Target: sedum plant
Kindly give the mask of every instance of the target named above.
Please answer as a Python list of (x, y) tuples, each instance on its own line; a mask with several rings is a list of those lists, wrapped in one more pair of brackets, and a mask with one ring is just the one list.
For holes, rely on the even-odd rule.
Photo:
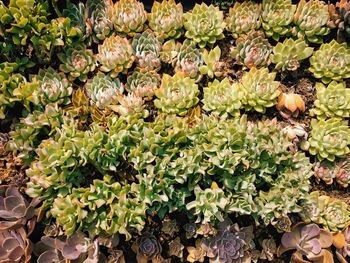
[(337, 82), (333, 81), (328, 84), (327, 88), (323, 83), (316, 83), (317, 97), (314, 103), (314, 108), (310, 111), (311, 116), (315, 116), (319, 119), (336, 118), (346, 118), (350, 117), (350, 90), (346, 88), (345, 82)]
[(201, 53), (196, 47), (194, 43), (193, 43), (189, 40), (185, 40), (183, 44), (179, 50), (178, 54), (175, 60), (174, 61), (175, 71), (179, 71), (183, 72), (184, 75), (196, 80), (197, 82), (201, 79), (200, 68), (203, 63), (203, 57)]
[(224, 78), (221, 82), (216, 79), (212, 82), (207, 84), (209, 85), (203, 89), (204, 97), (202, 101), (204, 110), (210, 112), (221, 114), (228, 114), (239, 117), (240, 113), (240, 109), (242, 105), (243, 93), (240, 89), (238, 83), (231, 84), (227, 78)]
[(64, 105), (68, 104), (70, 101), (70, 97), (73, 91), (73, 89), (70, 83), (66, 77), (64, 73), (60, 72), (60, 73), (56, 72), (53, 68), (49, 67), (47, 70), (40, 69), (38, 75), (39, 84), (42, 96), (42, 103), (56, 103)]
[(118, 100), (118, 96), (122, 94), (124, 90), (124, 86), (119, 79), (112, 79), (110, 76), (100, 72), (94, 78), (89, 80), (85, 85), (85, 87), (87, 94), (90, 99), (92, 105), (95, 105), (98, 109), (103, 109), (112, 104), (116, 104)]
[(132, 74), (128, 76), (127, 82), (126, 89), (128, 92), (137, 94), (147, 100), (151, 100), (153, 98), (154, 92), (158, 89), (161, 82), (161, 78), (159, 74), (158, 73), (153, 71), (149, 71), (145, 69), (136, 69)]
[(103, 44), (98, 46), (98, 50), (97, 59), (101, 66), (100, 70), (109, 74), (113, 78), (117, 77), (119, 73), (126, 73), (127, 71), (132, 65), (135, 59), (133, 49), (127, 38), (124, 38), (116, 35), (112, 35), (104, 40)]
[(75, 47), (68, 48), (64, 53), (57, 54), (59, 58), (62, 63), (60, 66), (60, 70), (67, 74), (68, 74), (68, 79), (72, 81), (77, 78), (84, 83), (88, 77), (88, 73), (95, 71), (95, 57), (91, 49), (86, 49), (86, 46), (82, 44)]
[(270, 56), (270, 61), (275, 65), (275, 69), (278, 70), (287, 71), (285, 70), (293, 71), (297, 70), (300, 66), (300, 61), (305, 59), (311, 56), (313, 52), (313, 48), (309, 47), (304, 40), (300, 39), (294, 40), (291, 38), (287, 38), (289, 39), (285, 39), (283, 43), (277, 43), (277, 45), (273, 47), (273, 52)]
[(206, 49), (203, 51), (203, 55), (204, 65), (202, 65), (199, 69), (201, 74), (206, 75), (210, 78), (219, 77), (223, 75), (221, 71), (224, 63), (220, 61), (221, 54), (221, 50), (219, 46), (216, 46), (216, 47), (208, 52)]
[(268, 37), (272, 37), (274, 40), (278, 41), (280, 37), (290, 34), (292, 28), (293, 16), (296, 9), (296, 6), (292, 4), (292, 0), (263, 0), (262, 4), (261, 23), (265, 33)]
[(161, 48), (161, 44), (154, 34), (151, 30), (147, 30), (140, 34), (136, 35), (133, 39), (132, 44), (133, 49), (137, 59), (138, 65), (140, 68), (144, 68), (148, 70), (154, 70), (158, 71), (161, 67), (161, 63), (159, 55)]
[(261, 67), (269, 65), (269, 56), (272, 50), (272, 48), (267, 39), (265, 39), (265, 34), (260, 31), (251, 31), (245, 35), (240, 36), (236, 41), (236, 47), (231, 49), (231, 54), (239, 63), (248, 68), (257, 67)]
[(266, 110), (266, 108), (274, 106), (277, 102), (278, 96), (280, 95), (280, 91), (278, 90), (280, 83), (275, 80), (276, 73), (269, 73), (268, 69), (264, 68), (258, 69), (254, 67), (249, 72), (245, 72), (239, 85), (244, 94), (243, 100), (243, 104), (246, 110), (254, 110), (263, 114)]
[(234, 38), (238, 38), (240, 35), (245, 34), (252, 30), (255, 30), (259, 28), (261, 24), (259, 19), (261, 11), (260, 5), (249, 0), (250, 1), (245, 1), (241, 3), (236, 1), (233, 6), (229, 9), (229, 13), (226, 19), (226, 29), (231, 33)]
[(320, 48), (310, 57), (310, 62), (311, 66), (309, 69), (313, 74), (317, 78), (322, 80), (326, 84), (332, 81), (340, 81), (350, 77), (350, 49), (345, 43), (341, 44), (334, 40), (329, 43), (322, 44)]
[(160, 88), (155, 91), (157, 98), (154, 102), (155, 106), (163, 112), (170, 114), (177, 114), (181, 116), (186, 115), (189, 109), (194, 106), (199, 102), (198, 96), (199, 92), (198, 87), (194, 80), (189, 77), (186, 77), (183, 72), (178, 72), (173, 76), (163, 74), (162, 82), (161, 83)]
[(312, 0), (308, 1), (304, 0), (301, 0), (298, 4), (294, 17), (293, 21), (296, 26), (294, 29), (295, 32), (299, 38), (304, 38), (312, 43), (323, 43), (323, 37), (328, 34), (331, 30), (326, 25), (329, 20), (328, 5), (322, 1), (318, 0)]
[(176, 4), (175, 0), (164, 0), (161, 2), (154, 1), (152, 6), (151, 13), (148, 14), (149, 27), (153, 30), (157, 37), (162, 41), (171, 38), (176, 39), (180, 37), (183, 31), (182, 26), (183, 28), (183, 8), (181, 3)]
[(112, 16), (112, 20), (114, 27), (117, 32), (121, 34), (126, 35), (133, 37), (134, 35), (143, 31), (145, 27), (145, 25), (147, 18), (147, 13), (144, 9), (143, 3), (136, 0), (120, 0), (115, 3), (113, 7)]
[(348, 146), (350, 143), (350, 129), (348, 125), (348, 122), (343, 120), (334, 118), (331, 118), (327, 120), (319, 120), (311, 119), (311, 128), (312, 128), (310, 137), (308, 141), (309, 143), (309, 151), (311, 155), (316, 155), (319, 160), (327, 159), (331, 161), (335, 161), (335, 157), (345, 157), (350, 151)]
[(202, 48), (207, 45), (212, 46), (216, 41), (221, 39), (224, 37), (223, 33), (225, 26), (225, 24), (223, 16), (223, 12), (219, 10), (219, 8), (212, 5), (208, 6), (204, 3), (200, 4), (196, 4), (192, 10), (184, 14), (184, 20), (185, 18), (184, 26), (186, 30), (185, 36), (198, 44)]

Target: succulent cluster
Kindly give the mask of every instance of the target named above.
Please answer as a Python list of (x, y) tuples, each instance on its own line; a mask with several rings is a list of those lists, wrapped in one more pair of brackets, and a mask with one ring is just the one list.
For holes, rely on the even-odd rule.
[(319, 0), (300, 1), (296, 4), (292, 0), (234, 1), (215, 0), (195, 5), (192, 9), (176, 0), (153, 1), (152, 6), (140, 0), (99, 0), (75, 1), (18, 0), (0, 1), (0, 262), (110, 262), (121, 263), (220, 262), (225, 263), (272, 262), (348, 262), (350, 258), (350, 210), (345, 200), (350, 181), (350, 96), (348, 84), (350, 76), (349, 29), (350, 6), (347, 0), (341, 0), (332, 5)]

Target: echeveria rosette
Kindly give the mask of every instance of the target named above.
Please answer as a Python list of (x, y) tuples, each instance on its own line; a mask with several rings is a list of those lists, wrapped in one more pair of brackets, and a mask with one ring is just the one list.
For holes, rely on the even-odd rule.
[(132, 44), (133, 49), (137, 59), (138, 67), (147, 69), (148, 70), (154, 70), (158, 71), (161, 67), (161, 63), (159, 55), (161, 48), (161, 44), (152, 31), (148, 29), (141, 34), (136, 35), (133, 39)]
[(269, 60), (269, 56), (272, 51), (272, 47), (266, 38), (264, 33), (260, 31), (251, 31), (245, 35), (241, 35), (236, 41), (236, 47), (231, 49), (231, 54), (237, 61), (239, 63), (248, 68), (257, 67), (263, 67), (268, 65), (270, 61)]
[(249, 0), (250, 1), (239, 2), (235, 2), (233, 7), (230, 8), (228, 16), (226, 18), (226, 30), (230, 32), (234, 38), (238, 38), (240, 35), (245, 34), (252, 30), (255, 30), (259, 28), (261, 24), (259, 19), (261, 11), (260, 5)]
[(160, 88), (155, 91), (157, 98), (154, 102), (155, 106), (163, 112), (170, 114), (177, 114), (181, 116), (186, 115), (189, 109), (194, 106), (199, 102), (199, 98), (197, 97), (199, 93), (198, 86), (193, 79), (189, 77), (185, 77), (184, 73), (178, 72), (173, 76), (165, 74), (163, 75), (162, 82)]
[(330, 161), (334, 161), (336, 157), (345, 157), (350, 151), (349, 147), (350, 141), (350, 129), (347, 122), (339, 119), (331, 118), (327, 120), (321, 120), (317, 121), (316, 119), (311, 119), (311, 128), (312, 128), (309, 140), (309, 151), (311, 155), (316, 155), (319, 160), (327, 159)]
[(270, 56), (270, 61), (275, 65), (275, 69), (284, 71), (288, 70), (290, 71), (294, 71), (298, 69), (300, 65), (300, 61), (305, 59), (311, 56), (313, 52), (313, 48), (309, 47), (304, 40), (300, 39), (294, 40), (291, 38), (287, 38), (281, 43), (277, 43), (273, 48), (273, 52)]
[(41, 69), (39, 70), (38, 77), (43, 103), (56, 103), (64, 105), (68, 104), (70, 101), (70, 97), (73, 91), (71, 84), (63, 72), (56, 72), (53, 68), (49, 67), (49, 68), (45, 70)]
[(135, 69), (133, 73), (129, 75), (127, 81), (126, 90), (131, 93), (135, 93), (144, 98), (147, 100), (151, 100), (153, 97), (155, 91), (159, 86), (161, 82), (161, 78), (159, 74), (157, 72), (153, 71), (149, 71), (145, 69)]
[(341, 118), (341, 119), (350, 117), (350, 89), (346, 88), (345, 82), (337, 82), (333, 81), (326, 86), (321, 83), (316, 83), (317, 97), (314, 103), (314, 107), (310, 113), (311, 116), (315, 116), (319, 119), (336, 118)]
[(58, 58), (59, 58), (62, 64), (60, 65), (59, 69), (68, 75), (68, 79), (72, 81), (77, 78), (84, 83), (88, 77), (88, 73), (93, 72), (95, 69), (96, 64), (96, 60), (92, 50), (90, 49), (86, 49), (85, 45), (81, 44), (74, 47), (69, 48), (63, 53), (58, 54)]
[(147, 13), (144, 9), (143, 3), (136, 0), (120, 0), (115, 3), (113, 8), (112, 15), (112, 20), (115, 29), (118, 33), (132, 37), (136, 34), (142, 32), (146, 25)]
[(310, 58), (310, 65), (309, 71), (313, 73), (314, 77), (322, 80), (323, 83), (327, 84), (333, 80), (336, 81), (341, 81), (350, 77), (350, 48), (344, 43), (340, 44), (335, 40), (333, 40), (329, 43), (325, 43), (320, 46), (319, 50), (315, 51)]
[(183, 8), (181, 3), (176, 3), (175, 0), (163, 0), (162, 2), (154, 1), (152, 7), (151, 11), (148, 15), (149, 26), (160, 40), (163, 41), (166, 39), (171, 38), (176, 39), (180, 37), (183, 31), (182, 26), (183, 28)]
[(297, 256), (301, 261), (304, 255), (311, 261), (322, 260), (323, 262), (327, 248), (331, 247), (333, 240), (332, 234), (324, 229), (320, 229), (316, 224), (306, 224), (300, 223), (293, 226), (290, 232), (284, 233), (281, 240), (281, 245), (278, 247), (277, 254), (279, 256), (284, 253), (291, 250), (296, 250), (293, 256)]
[(92, 35), (94, 42), (98, 43), (102, 41), (110, 35), (113, 29), (112, 16), (113, 4), (111, 0), (89, 0), (86, 4), (89, 14), (89, 21), (91, 25)]
[(185, 40), (183, 44), (179, 50), (176, 58), (174, 61), (175, 71), (181, 71), (186, 76), (196, 80), (197, 83), (201, 78), (200, 69), (203, 63), (203, 58), (202, 54), (199, 49), (197, 49), (194, 43), (193, 43), (189, 40)]
[(129, 94), (122, 96), (118, 96), (118, 101), (120, 105), (117, 105), (115, 108), (119, 114), (124, 116), (133, 115), (137, 113), (143, 113), (143, 116), (146, 117), (148, 116), (148, 111), (143, 111), (144, 107), (144, 101), (142, 97), (139, 94), (135, 93), (129, 93)]
[(298, 4), (297, 8), (294, 15), (293, 21), (296, 26), (293, 30), (299, 38), (304, 38), (312, 43), (323, 43), (323, 37), (328, 34), (331, 30), (326, 26), (329, 19), (328, 5), (322, 1), (318, 0), (311, 0), (307, 1), (305, 0), (301, 0)]
[(343, 159), (338, 161), (335, 165), (334, 170), (336, 182), (342, 187), (345, 188), (347, 188), (350, 183), (350, 156), (347, 156), (347, 157)]
[(134, 242), (132, 246), (132, 250), (136, 253), (136, 257), (138, 262), (147, 262), (152, 259), (152, 262), (157, 262), (156, 259), (161, 257), (162, 247), (159, 241), (153, 234), (147, 232), (142, 235)]
[(342, 230), (349, 224), (350, 218), (350, 212), (348, 208), (348, 204), (345, 202), (339, 199), (332, 198), (328, 196), (324, 196), (326, 197), (321, 201), (325, 203), (320, 206), (323, 206), (324, 208), (321, 213), (320, 224), (321, 224), (327, 229), (332, 232), (338, 232)]
[(243, 104), (246, 110), (254, 110), (261, 113), (264, 113), (268, 107), (273, 107), (277, 103), (277, 99), (280, 94), (279, 88), (280, 84), (279, 82), (275, 80), (276, 73), (269, 73), (268, 69), (264, 68), (258, 69), (254, 67), (249, 72), (245, 72), (240, 83), (239, 84), (240, 88), (244, 93)]
[(314, 175), (318, 183), (321, 179), (323, 181), (328, 185), (332, 185), (334, 178), (335, 180), (334, 165), (333, 163), (328, 161), (329, 160), (325, 160), (321, 162), (316, 162), (314, 165)]
[(204, 87), (203, 91), (204, 93), (204, 98), (202, 99), (203, 107), (205, 111), (217, 113), (221, 115), (226, 113), (237, 117), (240, 115), (240, 109), (242, 105), (243, 92), (240, 89), (239, 85), (236, 83), (231, 84), (229, 80), (226, 78), (221, 81), (221, 82), (216, 79), (212, 82), (208, 83), (208, 87)]
[(196, 4), (192, 10), (184, 14), (184, 20), (185, 18), (184, 26), (186, 30), (185, 36), (195, 42), (202, 48), (207, 45), (212, 46), (218, 40), (224, 38), (223, 32), (225, 28), (225, 24), (224, 19), (223, 12), (219, 10), (219, 8), (212, 5), (208, 6), (204, 3), (200, 4)]
[(117, 77), (119, 73), (126, 73), (127, 71), (132, 65), (135, 59), (135, 57), (132, 46), (126, 37), (124, 38), (116, 35), (112, 35), (104, 40), (103, 44), (98, 46), (98, 53), (96, 57), (101, 66), (99, 69), (103, 72), (107, 73), (113, 78)]
[(201, 243), (201, 247), (207, 254), (210, 263), (220, 262), (225, 263), (241, 263), (250, 262), (250, 257), (246, 257), (245, 248), (248, 244), (246, 244), (245, 237), (245, 233), (241, 232), (220, 231), (219, 233), (214, 236), (209, 238), (205, 238)]
[(174, 39), (170, 39), (163, 44), (162, 47), (160, 54), (160, 58), (162, 62), (169, 64), (173, 63), (176, 58), (181, 47), (182, 46), (180, 42), (175, 41)]
[[(350, 228), (348, 225), (342, 232), (343, 235), (345, 240), (344, 245), (342, 248), (337, 248), (336, 252), (338, 257), (340, 256), (343, 257), (343, 261), (340, 261), (345, 263), (346, 261), (346, 257), (349, 257), (350, 255)], [(339, 256), (338, 254), (339, 252)]]
[(296, 5), (293, 5), (291, 0), (263, 0), (262, 4), (261, 23), (265, 33), (268, 37), (272, 37), (274, 40), (278, 41), (280, 37), (287, 35), (291, 32), (292, 28), (293, 15), (296, 9)]
[(4, 230), (0, 231), (0, 262), (5, 262), (18, 263), (23, 262), (28, 263), (26, 262), (31, 262), (32, 244), (28, 237), (27, 233), (23, 227), (19, 228), (8, 230)]
[(217, 220), (221, 222), (224, 221), (223, 213), (224, 213), (227, 206), (229, 202), (229, 200), (225, 195), (224, 191), (218, 187), (215, 181), (210, 188), (202, 189), (197, 185), (194, 189), (195, 200), (191, 202), (186, 205), (186, 209), (193, 212), (197, 217), (196, 223), (201, 223), (203, 224), (216, 222), (214, 221)]
[(112, 79), (110, 76), (100, 72), (94, 78), (89, 80), (85, 85), (85, 88), (90, 99), (92, 105), (96, 105), (99, 109), (103, 109), (109, 105), (117, 103), (118, 99), (118, 96), (122, 94), (124, 90), (124, 86), (119, 79)]

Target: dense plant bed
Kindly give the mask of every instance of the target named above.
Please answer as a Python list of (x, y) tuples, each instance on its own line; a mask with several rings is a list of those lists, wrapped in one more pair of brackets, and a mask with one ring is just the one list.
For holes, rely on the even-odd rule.
[(210, 4), (201, 3), (184, 12), (183, 5), (172, 0), (144, 4), (135, 0), (90, 0), (83, 2), (0, 0), (0, 262), (139, 262), (207, 262), (234, 263), (257, 262), (350, 262), (350, 197), (349, 193), (350, 171), (350, 88), (350, 3), (345, 0), (330, 4), (319, 1), (264, 0), (260, 3), (251, 1), (214, 1)]

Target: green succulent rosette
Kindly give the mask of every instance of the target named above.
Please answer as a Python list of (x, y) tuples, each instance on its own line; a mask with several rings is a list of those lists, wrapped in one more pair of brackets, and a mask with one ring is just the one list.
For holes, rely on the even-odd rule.
[(127, 38), (124, 38), (116, 35), (112, 35), (104, 40), (103, 44), (98, 46), (98, 50), (97, 59), (100, 64), (100, 71), (108, 73), (112, 78), (117, 77), (119, 73), (126, 73), (127, 71), (132, 65), (135, 59), (135, 57), (133, 49)]
[(311, 0), (309, 1), (301, 0), (298, 4), (294, 17), (293, 21), (296, 26), (294, 30), (298, 37), (303, 38), (307, 40), (312, 43), (323, 43), (323, 37), (328, 34), (331, 30), (326, 26), (329, 19), (328, 5), (322, 1), (318, 0)]
[(249, 0), (250, 1), (239, 2), (235, 2), (233, 6), (229, 9), (229, 13), (226, 19), (226, 30), (230, 32), (234, 38), (238, 38), (240, 35), (245, 34), (252, 30), (256, 30), (260, 27), (261, 23), (259, 19), (261, 11), (260, 4), (255, 3)]
[(148, 15), (149, 26), (160, 40), (163, 41), (166, 39), (171, 38), (175, 39), (180, 37), (183, 31), (182, 26), (183, 28), (183, 8), (181, 3), (176, 4), (175, 0), (164, 0), (161, 2), (154, 1), (151, 11)]
[(327, 88), (323, 83), (316, 83), (317, 97), (314, 103), (314, 108), (310, 111), (311, 116), (317, 116), (318, 119), (323, 119), (336, 117), (337, 118), (350, 118), (350, 89), (347, 89), (345, 82), (338, 83), (333, 81), (328, 84)]
[(196, 4), (194, 8), (191, 11), (184, 14), (184, 20), (185, 18), (184, 26), (186, 30), (185, 36), (198, 44), (202, 48), (207, 45), (211, 46), (218, 40), (222, 39), (224, 37), (223, 32), (225, 28), (225, 24), (223, 14), (223, 12), (219, 10), (219, 8), (212, 5), (208, 6), (204, 3), (200, 4)]
[(345, 43), (341, 44), (336, 41), (337, 40), (333, 40), (329, 43), (326, 43), (321, 45), (319, 49), (312, 54), (314, 55), (310, 57), (310, 62), (311, 66), (308, 70), (313, 73), (314, 77), (322, 80), (323, 83), (327, 84), (333, 80), (336, 81), (341, 81), (350, 77), (350, 49)]
[(309, 140), (309, 151), (311, 155), (316, 155), (319, 160), (327, 159), (330, 161), (334, 161), (336, 157), (345, 157), (350, 151), (349, 147), (350, 141), (350, 129), (348, 125), (348, 121), (335, 118), (331, 118), (327, 120), (321, 120), (311, 119), (311, 128), (312, 128)]
[(287, 38), (281, 43), (277, 43), (277, 45), (273, 47), (273, 52), (270, 56), (270, 61), (275, 65), (275, 69), (284, 71), (288, 70), (289, 71), (294, 71), (298, 69), (300, 65), (300, 61), (301, 61), (311, 56), (313, 52), (313, 48), (309, 47), (306, 42), (301, 39), (294, 40), (291, 38)]
[(161, 82), (161, 78), (159, 74), (157, 72), (153, 71), (149, 71), (145, 69), (136, 69), (132, 74), (128, 76), (127, 82), (126, 89), (129, 93), (134, 93), (148, 100), (150, 100), (153, 98), (155, 90), (157, 90), (158, 89)]
[(187, 77), (181, 72), (177, 72), (173, 77), (164, 73), (160, 87), (160, 88), (155, 91), (157, 98), (154, 102), (155, 106), (163, 112), (170, 114), (177, 114), (181, 116), (186, 115), (189, 109), (194, 106), (199, 102), (199, 98), (197, 97), (199, 93), (198, 86), (192, 78)]
[(92, 49), (86, 49), (85, 45), (79, 45), (75, 47), (69, 48), (63, 53), (58, 54), (59, 59), (62, 63), (60, 66), (60, 70), (67, 74), (68, 74), (68, 79), (72, 81), (77, 78), (84, 83), (88, 77), (88, 73), (93, 72), (95, 68), (96, 61)]
[(293, 16), (296, 9), (296, 6), (292, 4), (292, 0), (262, 0), (262, 8), (261, 19), (262, 27), (265, 33), (268, 37), (272, 37), (274, 40), (278, 41), (280, 37), (290, 34), (292, 29)]
[(113, 4), (111, 0), (88, 0), (86, 4), (89, 14), (90, 21), (93, 40), (96, 44), (102, 41), (110, 35), (113, 29), (112, 16)]

